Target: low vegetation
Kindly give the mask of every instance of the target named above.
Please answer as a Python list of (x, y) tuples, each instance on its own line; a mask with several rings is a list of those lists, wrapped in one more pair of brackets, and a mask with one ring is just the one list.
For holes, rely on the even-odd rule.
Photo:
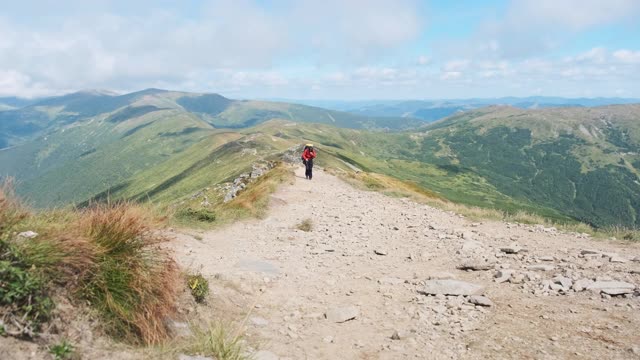
[(310, 218), (306, 218), (308, 219), (305, 219), (296, 226), (296, 228), (300, 230), (305, 232), (309, 232), (313, 230), (313, 223), (311, 219)]
[(249, 358), (243, 346), (244, 340), (239, 333), (231, 333), (227, 330), (230, 326), (219, 324), (212, 324), (204, 328), (193, 328), (194, 334), (190, 342), (184, 347), (183, 351), (193, 354), (198, 354), (206, 356), (210, 356), (220, 360), (248, 360)]
[(74, 356), (74, 347), (66, 340), (61, 341), (61, 342), (54, 345), (50, 347), (49, 352), (51, 354), (54, 356), (55, 360), (61, 360), (72, 359)]
[[(164, 318), (172, 313), (179, 285), (179, 275), (175, 263), (158, 246), (164, 239), (154, 231), (156, 224), (147, 209), (130, 203), (104, 204), (77, 211), (59, 211), (34, 214), (26, 210), (14, 196), (9, 185), (0, 188), (0, 314), (3, 320), (5, 334), (32, 337), (37, 335), (42, 323), (48, 320), (54, 307), (52, 295), (57, 287), (65, 287), (64, 295), (87, 303), (100, 317), (107, 332), (129, 342), (149, 344), (161, 341), (168, 336), (163, 322)], [(32, 238), (17, 235), (24, 230), (34, 230), (38, 235)]]
[(182, 209), (177, 212), (175, 216), (181, 220), (192, 221), (196, 221), (208, 223), (212, 223), (216, 220), (216, 216), (213, 211), (205, 208), (196, 209), (189, 207), (190, 208)]
[(270, 196), (280, 184), (292, 180), (294, 175), (291, 169), (283, 164), (279, 164), (242, 190), (234, 199), (226, 203), (222, 201), (224, 194), (211, 190), (206, 194), (212, 202), (207, 206), (202, 205), (199, 198), (189, 200), (174, 211), (173, 222), (178, 226), (209, 229), (247, 218), (260, 218), (266, 214)]
[(187, 284), (196, 302), (200, 303), (204, 302), (209, 292), (209, 284), (207, 279), (200, 274), (195, 274), (193, 275), (188, 275), (187, 280)]

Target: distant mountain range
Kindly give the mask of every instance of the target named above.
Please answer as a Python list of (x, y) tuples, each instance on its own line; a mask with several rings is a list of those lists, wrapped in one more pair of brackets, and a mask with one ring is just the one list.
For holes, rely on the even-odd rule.
[(389, 100), (345, 101), (315, 100), (282, 100), (291, 102), (316, 106), (368, 116), (380, 116), (409, 117), (429, 121), (434, 121), (460, 112), (492, 105), (506, 105), (524, 109), (535, 109), (553, 107), (592, 107), (619, 104), (629, 104), (640, 103), (640, 99), (628, 98), (570, 98), (536, 96), (532, 97), (475, 98), (465, 99), (423, 100), (401, 100), (393, 101)]
[(204, 94), (180, 92), (157, 89), (147, 89), (142, 91), (119, 95), (104, 91), (91, 90), (78, 92), (61, 96), (30, 100), (15, 98), (1, 98), (0, 103), (5, 103), (5, 110), (0, 112), (0, 149), (18, 144), (24, 139), (40, 135), (53, 128), (103, 114), (124, 118), (162, 110), (179, 110), (188, 112), (216, 128), (243, 128), (273, 119), (278, 119), (331, 124), (341, 127), (375, 129), (390, 129), (394, 130), (420, 126), (425, 122), (419, 119), (405, 120), (395, 117), (384, 117), (355, 114), (290, 103), (242, 100), (232, 100), (217, 94)]
[[(54, 206), (105, 198), (174, 203), (204, 188), (232, 180), (256, 162), (280, 159), (287, 150), (306, 142), (316, 143), (320, 153), (317, 164), (350, 173), (353, 169), (384, 174), (412, 183), (452, 201), (510, 212), (525, 210), (563, 221), (579, 220), (600, 227), (614, 225), (640, 227), (640, 105), (575, 106), (526, 109), (513, 106), (487, 106), (459, 112), (435, 122), (409, 117), (386, 117), (357, 114), (292, 103), (229, 99), (216, 94), (198, 94), (156, 89), (121, 95), (91, 91), (38, 100), (0, 113), (0, 177), (13, 176), (19, 181), (17, 191), (37, 207)], [(422, 102), (403, 102), (403, 106), (421, 110)], [(526, 103), (521, 99), (512, 99), (515, 105)]]

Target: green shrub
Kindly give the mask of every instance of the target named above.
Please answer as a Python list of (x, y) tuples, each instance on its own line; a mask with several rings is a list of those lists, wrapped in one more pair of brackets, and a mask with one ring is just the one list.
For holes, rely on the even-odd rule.
[(200, 274), (194, 275), (188, 275), (187, 283), (194, 298), (196, 302), (200, 303), (204, 302), (205, 299), (209, 292), (209, 284), (207, 279)]
[(181, 210), (177, 212), (177, 217), (185, 219), (193, 220), (203, 222), (208, 222), (210, 223), (216, 221), (216, 214), (212, 211), (208, 209), (203, 209), (205, 208), (199, 209), (187, 208)]
[(5, 243), (0, 243), (0, 308), (0, 313), (12, 319), (11, 324), (17, 328), (10, 331), (12, 335), (33, 337), (40, 328), (41, 324), (49, 318), (54, 305), (52, 301), (45, 291), (45, 283), (37, 273), (26, 266), (16, 255), (12, 248)]
[(63, 341), (50, 347), (49, 352), (53, 355), (56, 360), (61, 360), (68, 359), (72, 357), (74, 352), (74, 347), (70, 343), (64, 340)]

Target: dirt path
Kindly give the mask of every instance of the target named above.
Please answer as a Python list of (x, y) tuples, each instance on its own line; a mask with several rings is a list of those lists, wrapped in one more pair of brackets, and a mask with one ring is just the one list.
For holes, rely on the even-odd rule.
[[(574, 282), (581, 279), (618, 280), (638, 285), (640, 281), (638, 258), (640, 246), (592, 240), (539, 227), (490, 222), (475, 224), (459, 216), (412, 202), (356, 189), (317, 168), (312, 181), (304, 180), (304, 169), (298, 168), (294, 184), (282, 186), (273, 196), (270, 213), (266, 219), (239, 223), (217, 231), (201, 234), (202, 239), (178, 232), (173, 243), (177, 259), (183, 266), (200, 271), (210, 279), (212, 288), (208, 303), (194, 310), (201, 316), (241, 321), (248, 314), (245, 330), (250, 344), (268, 351), (260, 354), (261, 358), (305, 359), (540, 358), (640, 358), (640, 300), (638, 293), (612, 297), (593, 291), (577, 292), (571, 288), (545, 282), (559, 275)], [(484, 294), (495, 303), (490, 307), (475, 306), (462, 296), (427, 296), (420, 293), (428, 279), (453, 278), (485, 286)], [(510, 281), (499, 283), (493, 278), (497, 268), (514, 270)], [(469, 262), (491, 268), (483, 271), (461, 271), (456, 266)], [(514, 242), (528, 251), (508, 255), (499, 249)], [(313, 230), (305, 233), (295, 226), (308, 218), (313, 220)], [(534, 271), (526, 266), (545, 265), (554, 268), (547, 271)], [(339, 323), (332, 316), (348, 318), (355, 315), (355, 319)], [(596, 249), (595, 254), (580, 255), (584, 249)], [(396, 331), (399, 339), (391, 339)]]

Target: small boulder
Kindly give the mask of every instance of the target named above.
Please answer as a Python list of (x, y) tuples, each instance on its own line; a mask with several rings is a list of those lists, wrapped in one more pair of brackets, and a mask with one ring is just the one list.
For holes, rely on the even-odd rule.
[(325, 313), (325, 317), (330, 321), (338, 323), (342, 323), (357, 318), (359, 315), (359, 308), (355, 306), (349, 306), (345, 307), (334, 308), (329, 310)]
[(389, 253), (386, 250), (382, 249), (375, 249), (374, 252), (376, 255), (385, 256)]

